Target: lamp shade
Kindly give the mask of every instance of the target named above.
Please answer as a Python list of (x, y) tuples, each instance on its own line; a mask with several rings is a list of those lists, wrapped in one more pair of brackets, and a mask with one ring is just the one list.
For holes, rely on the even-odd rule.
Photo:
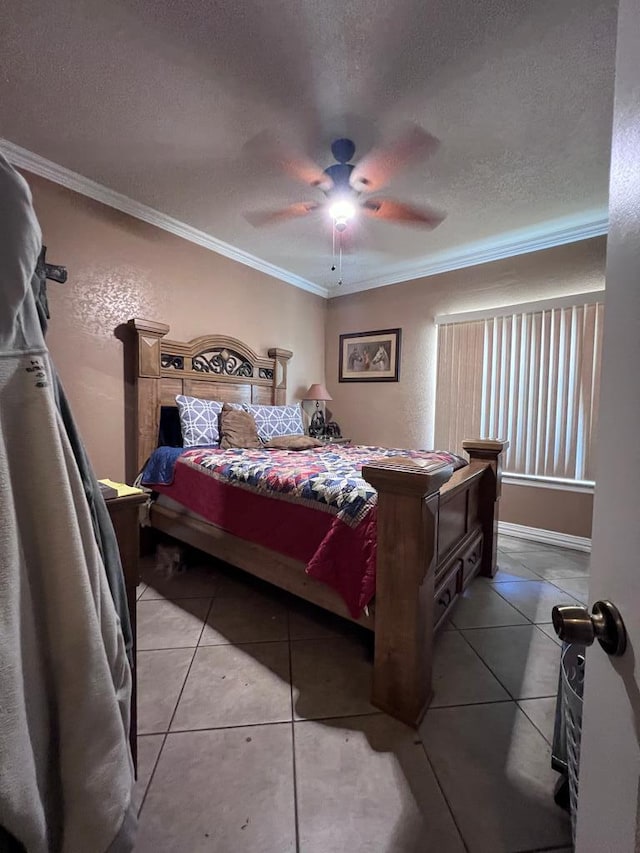
[(310, 385), (303, 399), (305, 400), (328, 401), (333, 400), (324, 385), (317, 383)]

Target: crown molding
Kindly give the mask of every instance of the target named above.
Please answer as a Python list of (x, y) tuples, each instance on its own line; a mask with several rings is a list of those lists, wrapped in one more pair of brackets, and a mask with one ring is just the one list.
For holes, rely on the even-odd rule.
[(202, 231), (113, 190), (0, 137), (0, 150), (12, 164), (78, 193), (214, 252), (313, 294), (328, 298), (330, 293), (329, 289), (294, 274), (216, 238)]
[(343, 285), (338, 292), (333, 288), (329, 298), (338, 298), (349, 294), (435, 275), (555, 247), (608, 234), (608, 209), (604, 207), (591, 210), (575, 216), (551, 220), (530, 228), (515, 230), (487, 240), (471, 243), (449, 251), (438, 253), (420, 262), (404, 265), (387, 275), (365, 279)]

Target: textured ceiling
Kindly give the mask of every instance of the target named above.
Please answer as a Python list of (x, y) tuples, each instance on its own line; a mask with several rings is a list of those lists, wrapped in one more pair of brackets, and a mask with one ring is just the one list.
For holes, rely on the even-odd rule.
[(447, 220), (432, 233), (369, 220), (358, 225), (359, 249), (345, 258), (345, 283), (392, 275), (401, 265), (561, 217), (577, 217), (606, 205), (614, 70), (616, 3), (606, 0), (234, 0), (230, 2), (195, 0), (83, 0), (4, 0), (0, 41), (0, 136), (269, 262), (319, 284), (333, 285), (330, 227), (322, 214), (257, 230), (244, 219), (244, 213), (322, 196), (284, 175), (266, 161), (256, 140), (265, 132), (281, 134), (324, 167), (331, 162), (329, 144), (339, 134), (353, 137), (360, 155), (408, 121), (417, 122), (441, 139), (440, 151), (427, 163), (409, 168), (390, 183), (387, 193), (412, 203), (432, 204), (448, 212)]

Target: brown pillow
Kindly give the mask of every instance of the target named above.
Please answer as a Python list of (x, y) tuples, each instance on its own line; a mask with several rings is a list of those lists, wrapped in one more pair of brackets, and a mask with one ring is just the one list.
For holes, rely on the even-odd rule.
[(225, 402), (220, 415), (220, 449), (241, 448), (250, 449), (263, 447), (258, 435), (254, 416), (243, 410), (234, 409)]
[(265, 448), (298, 451), (306, 450), (322, 446), (326, 443), (306, 435), (289, 435), (287, 436), (282, 436), (271, 439), (263, 445)]

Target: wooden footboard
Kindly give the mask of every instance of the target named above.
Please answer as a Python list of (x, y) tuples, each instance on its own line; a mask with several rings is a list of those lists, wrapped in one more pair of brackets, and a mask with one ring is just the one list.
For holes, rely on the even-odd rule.
[(413, 727), (420, 723), (432, 695), (432, 653), (434, 632), (442, 625), (463, 589), (479, 571), (487, 575), (495, 574), (495, 553), (498, 500), (500, 496), (500, 459), (507, 442), (477, 440), (464, 443), (470, 458), (470, 465), (453, 473), (451, 466), (439, 465), (423, 468), (411, 463), (389, 461), (363, 467), (363, 477), (378, 490), (378, 517), (375, 624), (375, 656), (372, 703)]

